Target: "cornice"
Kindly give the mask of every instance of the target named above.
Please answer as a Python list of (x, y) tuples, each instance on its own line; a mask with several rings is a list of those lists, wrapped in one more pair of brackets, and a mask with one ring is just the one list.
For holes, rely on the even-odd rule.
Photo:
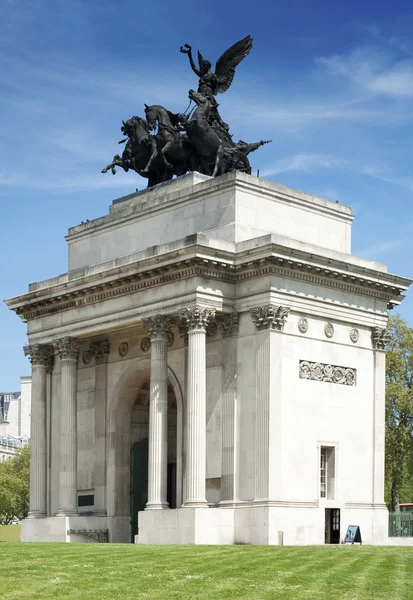
[(199, 277), (216, 280), (231, 284), (239, 284), (247, 280), (267, 276), (284, 277), (367, 297), (374, 298), (387, 303), (390, 309), (400, 303), (403, 298), (402, 293), (410, 286), (410, 280), (350, 263), (273, 244), (236, 253), (200, 244), (194, 244), (181, 249), (121, 266), (114, 267), (104, 271), (65, 281), (49, 287), (41, 288), (6, 301), (9, 308), (13, 310), (25, 321), (88, 305), (185, 279)]

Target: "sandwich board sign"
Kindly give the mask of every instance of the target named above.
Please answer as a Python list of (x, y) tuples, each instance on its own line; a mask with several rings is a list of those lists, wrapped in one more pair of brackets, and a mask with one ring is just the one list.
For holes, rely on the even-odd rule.
[(346, 535), (343, 543), (352, 543), (350, 544), (358, 543), (362, 543), (361, 533), (360, 531), (360, 527), (356, 525), (349, 525), (347, 529)]

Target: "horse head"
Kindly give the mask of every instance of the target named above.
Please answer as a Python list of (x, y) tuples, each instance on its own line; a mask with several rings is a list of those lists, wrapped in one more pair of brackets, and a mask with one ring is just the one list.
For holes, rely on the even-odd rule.
[(134, 116), (126, 121), (122, 120), (123, 124), (121, 128), (122, 133), (128, 137), (131, 142), (138, 142), (144, 139), (148, 138), (149, 133), (149, 129), (148, 124), (144, 119), (138, 116)]
[(207, 97), (203, 94), (199, 92), (197, 92), (191, 89), (190, 91), (189, 89), (188, 97), (195, 102), (195, 104), (199, 107), (209, 108), (210, 104), (210, 102)]
[(149, 106), (145, 104), (145, 112), (148, 125), (150, 130), (155, 130), (157, 123), (159, 130), (168, 129), (172, 129), (179, 123), (180, 119), (180, 115), (173, 113), (162, 106), (156, 105)]
[(155, 105), (149, 106), (145, 103), (145, 111), (146, 119), (148, 126), (149, 130), (151, 131), (155, 130), (157, 122), (159, 118), (159, 113), (158, 109), (159, 107)]
[(133, 118), (126, 120), (126, 123), (123, 119), (122, 121), (122, 125), (121, 130), (123, 134), (129, 137), (133, 136), (134, 127)]

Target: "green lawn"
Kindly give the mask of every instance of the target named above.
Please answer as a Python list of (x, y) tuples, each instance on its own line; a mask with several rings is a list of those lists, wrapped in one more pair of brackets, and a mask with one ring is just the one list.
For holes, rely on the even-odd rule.
[(0, 526), (0, 542), (20, 542), (20, 536), (21, 524), (15, 525), (6, 525)]
[(4, 600), (70, 598), (105, 600), (122, 599), (186, 600), (255, 599), (299, 600), (304, 599), (331, 600), (411, 600), (413, 596), (413, 548), (353, 546), (307, 547), (191, 546), (150, 546), (103, 544), (11, 544), (0, 545), (0, 598)]

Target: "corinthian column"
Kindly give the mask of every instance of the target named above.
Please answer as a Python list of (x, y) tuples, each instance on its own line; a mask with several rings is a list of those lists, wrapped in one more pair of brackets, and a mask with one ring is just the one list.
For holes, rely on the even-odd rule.
[(52, 343), (58, 351), (61, 361), (60, 438), (60, 491), (58, 516), (65, 516), (77, 514), (77, 482), (76, 478), (77, 466), (77, 433), (76, 416), (77, 410), (76, 399), (77, 363), (81, 342), (70, 337), (65, 337)]
[(30, 467), (30, 507), (28, 518), (47, 517), (47, 435), (46, 394), (46, 374), (53, 360), (53, 347), (46, 345), (36, 344), (24, 347), (24, 353), (29, 356), (32, 366), (31, 418), (31, 426), (30, 449), (31, 454)]
[(183, 507), (207, 507), (205, 488), (206, 462), (206, 326), (215, 313), (214, 309), (196, 306), (191, 308), (185, 308), (180, 311), (180, 316), (188, 329), (188, 352), (187, 407), (186, 430), (187, 434), (186, 453), (186, 480)]
[(171, 320), (168, 316), (157, 315), (143, 320), (143, 326), (148, 329), (151, 341), (150, 401), (149, 406), (149, 437), (148, 460), (148, 500), (145, 509), (161, 509), (168, 508), (167, 497), (167, 457), (168, 423), (167, 371), (167, 353), (168, 335), (170, 331)]

